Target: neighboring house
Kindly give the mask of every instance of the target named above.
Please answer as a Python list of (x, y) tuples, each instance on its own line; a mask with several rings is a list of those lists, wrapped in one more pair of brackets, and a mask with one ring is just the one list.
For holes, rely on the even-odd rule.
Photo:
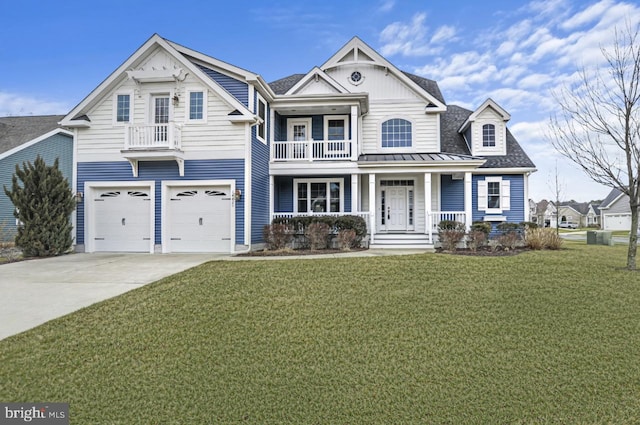
[(590, 203), (588, 207), (587, 213), (585, 217), (585, 224), (587, 227), (594, 226), (600, 226), (600, 214), (599, 204), (594, 204)]
[(470, 226), (474, 220), (520, 222), (529, 220), (528, 177), (536, 168), (505, 125), (511, 116), (490, 98), (473, 111), (446, 104), (436, 82), (401, 71), (356, 36), (324, 63), (305, 74), (294, 74), (267, 85), (260, 76), (154, 35), (62, 120), (63, 126), (74, 128), (77, 145), (77, 190), (85, 195), (78, 207), (77, 246), (86, 251), (132, 251), (155, 252), (210, 251), (232, 252), (261, 246), (263, 227), (274, 218), (301, 215), (360, 215), (367, 221), (371, 246), (428, 246), (433, 243), (439, 221), (452, 218)]
[(34, 116), (0, 117), (0, 228), (2, 232), (0, 238), (14, 237), (17, 227), (13, 204), (4, 192), (4, 187), (11, 189), (13, 176), (15, 172), (16, 165), (22, 166), (25, 162), (34, 162), (39, 154), (47, 164), (52, 165), (57, 157), (59, 161), (59, 167), (73, 188), (73, 133), (61, 128), (58, 123), (64, 116)]
[(539, 226), (544, 227), (549, 227), (553, 228), (557, 227), (557, 210), (554, 203), (543, 199), (539, 202), (536, 205), (537, 222)]
[(622, 230), (629, 231), (631, 228), (631, 212), (629, 202), (629, 197), (617, 189), (612, 189), (611, 191), (599, 206), (601, 217), (601, 228), (604, 230), (608, 230), (612, 231), (617, 230)]
[(587, 213), (589, 212), (590, 204), (586, 202), (580, 203), (571, 201), (573, 202), (562, 203), (558, 209), (558, 216), (561, 223), (574, 223), (581, 227), (587, 227)]
[(537, 210), (537, 206), (536, 202), (532, 199), (528, 199), (529, 205), (529, 221), (536, 223), (538, 223)]

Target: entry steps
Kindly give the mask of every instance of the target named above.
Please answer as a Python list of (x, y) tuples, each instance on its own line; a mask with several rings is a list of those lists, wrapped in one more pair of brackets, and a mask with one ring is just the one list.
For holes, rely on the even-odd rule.
[(392, 233), (379, 233), (374, 235), (374, 241), (369, 248), (374, 249), (417, 249), (434, 250), (434, 243), (429, 243), (428, 236), (424, 234), (410, 234), (402, 233), (404, 234)]

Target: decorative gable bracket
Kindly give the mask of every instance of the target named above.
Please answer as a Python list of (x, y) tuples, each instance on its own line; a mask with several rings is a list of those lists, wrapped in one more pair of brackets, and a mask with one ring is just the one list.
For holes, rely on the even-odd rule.
[(175, 81), (182, 81), (186, 78), (187, 74), (182, 68), (170, 69), (162, 68), (164, 69), (157, 69), (153, 68), (149, 70), (139, 69), (141, 70), (132, 70), (126, 71), (128, 77), (138, 83), (168, 82)]

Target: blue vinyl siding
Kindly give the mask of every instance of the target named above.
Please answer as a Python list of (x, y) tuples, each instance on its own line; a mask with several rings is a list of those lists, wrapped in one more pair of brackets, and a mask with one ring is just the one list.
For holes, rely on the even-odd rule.
[[(510, 209), (499, 214), (493, 214), (506, 217), (508, 222), (521, 223), (524, 219), (525, 206), (524, 191), (524, 175), (502, 175), (502, 180), (510, 180)], [(485, 179), (486, 175), (474, 175), (472, 181), (472, 204), (473, 210), (472, 221), (482, 221), (484, 217), (492, 214), (488, 214), (484, 211), (478, 211), (478, 181)]]
[[(161, 215), (162, 200), (161, 195), (163, 180), (210, 180), (233, 179), (236, 183), (236, 188), (244, 192), (244, 160), (236, 159), (232, 160), (195, 160), (185, 161), (184, 177), (180, 177), (177, 164), (173, 161), (157, 161), (139, 162), (138, 178), (133, 177), (131, 167), (128, 162), (96, 162), (78, 163), (78, 174), (77, 191), (84, 191), (84, 182), (89, 181), (110, 181), (119, 182), (149, 180), (155, 181), (155, 245), (161, 244), (161, 230), (162, 226)], [(236, 242), (241, 244), (244, 239), (244, 220), (245, 210), (243, 197), (236, 205)], [(85, 200), (77, 206), (77, 240), (79, 244), (84, 244), (84, 205)]]
[[(294, 212), (294, 207), (293, 203), (294, 197), (294, 177), (288, 176), (284, 177), (276, 177), (274, 183), (274, 206), (275, 212)], [(346, 212), (351, 212), (351, 175), (340, 175), (338, 176), (296, 176), (295, 179), (331, 179), (340, 178), (344, 179), (344, 189), (343, 187), (344, 201), (343, 210)]]
[(441, 175), (441, 211), (464, 211), (464, 180), (453, 180), (452, 175)]
[[(266, 115), (266, 123), (265, 134), (266, 144), (257, 139), (257, 126), (252, 126), (251, 165), (251, 190), (252, 194), (251, 201), (251, 243), (259, 243), (263, 242), (263, 227), (269, 223), (269, 164), (270, 154), (269, 150), (270, 130), (270, 105), (267, 104)], [(254, 92), (254, 105), (258, 106), (257, 97), (257, 93)]]
[(14, 206), (3, 190), (5, 185), (9, 190), (12, 185), (12, 177), (15, 172), (16, 164), (22, 168), (22, 164), (26, 162), (34, 162), (39, 154), (48, 165), (53, 165), (57, 157), (59, 160), (59, 168), (71, 187), (73, 183), (73, 138), (64, 134), (56, 134), (33, 145), (18, 151), (7, 157), (0, 160), (0, 225), (9, 235), (7, 236), (13, 236), (17, 230), (15, 223), (14, 210)]
[(239, 101), (246, 106), (248, 106), (248, 84), (206, 67), (196, 64), (200, 69)]

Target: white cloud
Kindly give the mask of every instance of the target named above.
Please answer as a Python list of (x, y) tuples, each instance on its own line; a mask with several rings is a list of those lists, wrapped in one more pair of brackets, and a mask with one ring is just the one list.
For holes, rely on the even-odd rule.
[(522, 89), (539, 89), (547, 84), (552, 81), (552, 77), (550, 75), (538, 73), (534, 73), (526, 76), (518, 81), (518, 87)]
[(424, 41), (427, 30), (424, 23), (426, 19), (426, 13), (416, 13), (413, 17), (410, 23), (395, 22), (384, 28), (380, 35), (380, 41), (384, 43), (381, 49), (381, 54), (391, 56), (399, 53), (405, 56), (417, 56), (429, 54), (432, 51)]
[(452, 26), (445, 26), (440, 27), (431, 38), (431, 43), (438, 43), (450, 40), (454, 38), (456, 34), (456, 29)]
[(12, 116), (35, 115), (52, 115), (65, 114), (70, 110), (70, 106), (62, 102), (53, 101), (36, 98), (31, 96), (14, 93), (0, 91), (0, 116)]
[(599, 19), (612, 5), (612, 0), (603, 0), (592, 5), (586, 9), (576, 14), (561, 24), (561, 28), (568, 30), (572, 30), (576, 28)]
[(394, 8), (395, 4), (395, 0), (382, 0), (380, 2), (377, 10), (380, 12), (384, 13), (389, 12)]

